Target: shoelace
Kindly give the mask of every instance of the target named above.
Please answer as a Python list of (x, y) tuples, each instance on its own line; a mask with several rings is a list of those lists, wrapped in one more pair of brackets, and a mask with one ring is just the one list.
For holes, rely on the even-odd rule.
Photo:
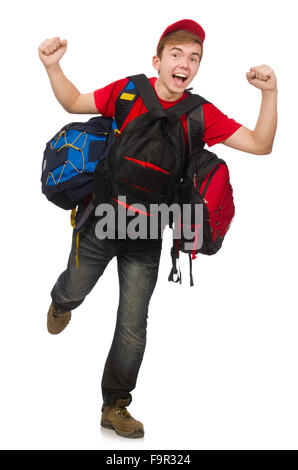
[(124, 417), (131, 418), (131, 417), (130, 413), (125, 409), (127, 408), (118, 408), (116, 411), (117, 414), (122, 414)]
[(63, 314), (56, 312), (58, 313), (53, 313), (54, 318), (60, 320), (58, 321), (65, 322), (66, 320), (66, 316)]

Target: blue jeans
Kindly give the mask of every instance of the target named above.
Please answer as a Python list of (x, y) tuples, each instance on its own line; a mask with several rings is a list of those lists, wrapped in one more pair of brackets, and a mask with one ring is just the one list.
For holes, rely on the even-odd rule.
[[(102, 381), (102, 391), (104, 404), (113, 405), (119, 398), (127, 398), (132, 399), (130, 392), (135, 388), (138, 373), (143, 357), (146, 341), (147, 318), (149, 302), (157, 281), (162, 242), (162, 238), (155, 240), (108, 239), (100, 240), (95, 235), (95, 226), (98, 219), (94, 219), (80, 232), (78, 252), (78, 267), (76, 267), (76, 241), (75, 232), (73, 236), (72, 247), (68, 262), (67, 268), (59, 277), (51, 293), (54, 306), (61, 312), (72, 310), (79, 306), (95, 285), (111, 259), (116, 256), (117, 260), (120, 294), (116, 325), (113, 341), (106, 361)], [(114, 295), (114, 286), (111, 286), (111, 295)]]

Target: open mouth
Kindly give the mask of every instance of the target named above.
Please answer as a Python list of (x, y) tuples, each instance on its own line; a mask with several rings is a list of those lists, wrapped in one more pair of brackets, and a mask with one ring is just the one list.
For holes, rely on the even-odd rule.
[(175, 85), (180, 86), (184, 83), (187, 79), (188, 78), (186, 74), (175, 73), (173, 74), (172, 75), (173, 80), (175, 84)]

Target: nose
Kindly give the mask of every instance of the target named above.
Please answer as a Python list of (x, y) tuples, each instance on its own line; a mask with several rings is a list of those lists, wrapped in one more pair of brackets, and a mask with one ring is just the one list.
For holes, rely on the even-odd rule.
[(188, 60), (187, 56), (183, 55), (180, 56), (179, 67), (180, 69), (184, 69), (186, 72), (189, 68)]
[(185, 68), (186, 70), (188, 66), (188, 62), (187, 57), (183, 56), (182, 55), (180, 62), (181, 67)]

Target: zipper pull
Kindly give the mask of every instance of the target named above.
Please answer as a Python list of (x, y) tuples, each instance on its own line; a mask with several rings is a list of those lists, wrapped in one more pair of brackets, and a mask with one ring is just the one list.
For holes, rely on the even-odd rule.
[(194, 172), (193, 180), (193, 184), (196, 189), (197, 187), (196, 172), (195, 174)]

